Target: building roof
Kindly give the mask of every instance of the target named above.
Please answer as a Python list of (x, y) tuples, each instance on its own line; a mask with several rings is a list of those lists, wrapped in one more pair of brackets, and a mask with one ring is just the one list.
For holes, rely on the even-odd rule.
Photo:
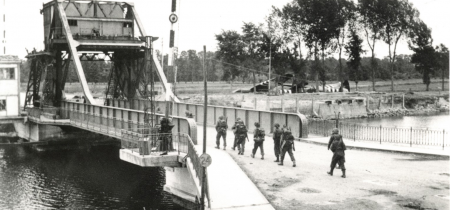
[(18, 56), (14, 55), (0, 55), (0, 62), (5, 61), (12, 62), (10, 61), (15, 61), (20, 62), (20, 58), (19, 60)]

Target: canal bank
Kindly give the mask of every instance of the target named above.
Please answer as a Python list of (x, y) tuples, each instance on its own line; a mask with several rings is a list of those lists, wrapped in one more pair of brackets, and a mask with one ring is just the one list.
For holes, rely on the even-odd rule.
[[(226, 151), (246, 174), (276, 209), (380, 209), (384, 208), (395, 209), (401, 209), (409, 206), (414, 207), (437, 209), (448, 209), (449, 187), (448, 173), (450, 174), (448, 157), (424, 155), (408, 153), (387, 152), (349, 147), (346, 154), (347, 179), (340, 178), (341, 171), (335, 169), (335, 175), (331, 177), (325, 173), (329, 170), (332, 153), (322, 144), (313, 144), (298, 140), (295, 144), (296, 151), (294, 153), (297, 163), (297, 167), (292, 167), (292, 162), (287, 154), (283, 166), (278, 166), (275, 160), (272, 137), (267, 136), (264, 145), (265, 159), (261, 160), (259, 150), (254, 159), (250, 156), (253, 145), (252, 141), (246, 143), (246, 150), (245, 155), (237, 155), (237, 152), (230, 149), (234, 136), (230, 130), (227, 134), (228, 146)], [(216, 131), (208, 126), (208, 150), (214, 150)], [(201, 133), (202, 129), (200, 126), (197, 132)], [(249, 134), (249, 139), (252, 139), (252, 134)], [(424, 162), (428, 167), (423, 167)], [(344, 140), (350, 145), (350, 141)], [(250, 125), (250, 130), (254, 129)], [(212, 164), (221, 164), (216, 162)]]

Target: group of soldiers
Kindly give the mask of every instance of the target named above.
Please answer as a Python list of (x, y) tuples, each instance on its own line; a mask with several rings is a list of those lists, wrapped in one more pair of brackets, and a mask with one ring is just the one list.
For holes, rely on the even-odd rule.
[[(287, 151), (290, 157), (293, 162), (293, 167), (296, 167), (295, 156), (294, 158), (293, 152), (295, 149), (294, 142), (294, 138), (290, 129), (285, 125), (280, 130), (280, 125), (277, 123), (274, 124), (275, 128), (273, 133), (274, 147), (275, 154), (276, 158), (275, 162), (279, 162), (278, 166), (279, 165), (282, 167), (285, 155)], [(246, 126), (243, 121), (239, 118), (237, 118), (235, 123), (232, 127), (233, 132), (235, 136), (234, 141), (232, 148), (233, 150), (238, 149), (238, 155), (244, 155), (246, 140), (249, 142), (249, 139), (247, 134), (248, 130)], [(264, 149), (263, 144), (265, 140), (265, 130), (261, 127), (259, 122), (254, 122), (255, 128), (253, 133), (254, 147), (250, 156), (254, 158), (256, 153), (259, 147), (261, 154), (261, 159), (264, 159)], [(221, 115), (216, 125), (217, 136), (216, 134), (216, 148), (220, 150), (220, 138), (224, 139), (223, 140), (223, 150), (225, 150), (227, 145), (226, 140), (228, 125), (226, 119)]]
[[(273, 134), (274, 146), (274, 150), (276, 158), (275, 162), (279, 162), (278, 165), (282, 166), (286, 152), (288, 153), (293, 163), (293, 167), (296, 167), (296, 162), (292, 151), (295, 151), (294, 138), (290, 129), (285, 125), (281, 129), (279, 124), (275, 122)], [(328, 145), (328, 150), (332, 150), (333, 154), (329, 172), (326, 172), (331, 176), (333, 176), (333, 172), (337, 164), (342, 171), (342, 178), (346, 178), (345, 157), (345, 153), (346, 147), (343, 141), (342, 135), (339, 134), (339, 131), (336, 127), (332, 132)], [(237, 118), (235, 124), (231, 127), (235, 136), (233, 146), (233, 151), (237, 147), (238, 151), (238, 155), (244, 155), (246, 140), (249, 141), (247, 134), (248, 130), (243, 121), (239, 118)], [(264, 149), (263, 145), (265, 138), (265, 132), (263, 128), (261, 128), (259, 122), (254, 122), (255, 128), (253, 133), (254, 147), (251, 156), (253, 159), (259, 147), (261, 154), (261, 159), (264, 159)], [(226, 142), (226, 138), (228, 126), (227, 121), (222, 115), (216, 125), (217, 136), (216, 137), (216, 148), (220, 150), (220, 138), (223, 137), (223, 150), (225, 150), (227, 145)]]

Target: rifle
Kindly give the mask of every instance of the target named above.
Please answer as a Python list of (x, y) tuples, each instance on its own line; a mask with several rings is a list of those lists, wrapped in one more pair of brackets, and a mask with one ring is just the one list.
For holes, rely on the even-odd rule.
[(249, 142), (248, 134), (246, 134), (246, 138), (248, 141)]

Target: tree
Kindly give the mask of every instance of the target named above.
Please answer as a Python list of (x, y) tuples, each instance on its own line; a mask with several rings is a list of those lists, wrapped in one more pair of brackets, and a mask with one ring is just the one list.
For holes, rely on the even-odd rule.
[[(339, 0), (337, 1), (338, 5), (338, 13), (336, 17), (338, 21), (337, 23), (340, 27), (336, 37), (335, 36), (336, 39), (337, 47), (339, 51), (338, 56), (339, 54), (339, 69), (338, 80), (343, 83), (344, 79), (342, 61), (341, 57), (343, 46), (344, 48), (344, 40), (346, 36), (346, 30), (353, 21), (351, 21), (355, 19), (355, 12), (356, 8), (353, 2), (348, 0)], [(339, 91), (341, 92), (343, 91), (343, 87), (342, 85)]]
[(437, 67), (441, 70), (442, 86), (442, 90), (445, 90), (445, 78), (448, 78), (449, 68), (449, 51), (447, 47), (445, 45), (441, 44), (434, 49), (436, 49), (437, 57)]
[(239, 77), (240, 73), (238, 66), (241, 62), (243, 58), (245, 44), (243, 43), (241, 35), (235, 31), (222, 31), (221, 33), (216, 35), (216, 39), (218, 42), (218, 51), (216, 55), (218, 59), (224, 62), (229, 63), (235, 66), (229, 65), (224, 66), (224, 70), (225, 70), (223, 79), (228, 80), (234, 80), (238, 75)]
[(408, 43), (409, 47), (414, 53), (411, 59), (411, 63), (415, 63), (415, 69), (421, 73), (422, 75), (423, 82), (426, 86), (426, 91), (430, 90), (429, 89), (430, 79), (430, 75), (434, 73), (437, 67), (436, 52), (432, 45), (431, 29), (429, 29), (427, 25), (422, 21), (417, 21), (414, 25), (411, 32), (409, 33), (410, 39)]
[(397, 45), (399, 41), (402, 37), (407, 35), (408, 31), (411, 27), (415, 18), (418, 16), (418, 12), (412, 5), (408, 0), (388, 0), (383, 4), (384, 8), (382, 15), (385, 23), (381, 35), (386, 44), (388, 44), (389, 48), (389, 64), (391, 83), (391, 91), (394, 91), (394, 73), (396, 57), (396, 53)]
[[(339, 36), (339, 29), (343, 27), (345, 24), (340, 17), (338, 2), (335, 0), (297, 0), (298, 10), (298, 21), (306, 28), (303, 31), (303, 36), (305, 39), (306, 45), (311, 51), (313, 48), (314, 57), (314, 61), (318, 62), (319, 49), (322, 53), (322, 65), (324, 65), (325, 57), (325, 50), (329, 48), (331, 39)], [(319, 75), (325, 75), (324, 72), (325, 68), (319, 68), (315, 72), (316, 85), (318, 90), (318, 83)], [(317, 68), (319, 64), (312, 65)], [(326, 86), (324, 82), (322, 86)]]
[(366, 39), (368, 44), (371, 51), (371, 62), (370, 64), (371, 68), (372, 88), (375, 92), (375, 73), (377, 69), (377, 63), (375, 57), (375, 47), (376, 41), (380, 39), (380, 34), (385, 25), (385, 18), (383, 14), (386, 9), (386, 2), (391, 0), (358, 0), (358, 12), (360, 16), (359, 21), (364, 29)]
[(355, 81), (356, 87), (356, 91), (358, 91), (358, 83), (362, 78), (362, 73), (360, 68), (361, 66), (361, 54), (365, 52), (362, 48), (362, 45), (363, 41), (359, 36), (354, 28), (350, 30), (350, 33), (348, 37), (350, 41), (346, 44), (345, 49), (346, 53), (349, 57), (347, 62), (349, 79)]

